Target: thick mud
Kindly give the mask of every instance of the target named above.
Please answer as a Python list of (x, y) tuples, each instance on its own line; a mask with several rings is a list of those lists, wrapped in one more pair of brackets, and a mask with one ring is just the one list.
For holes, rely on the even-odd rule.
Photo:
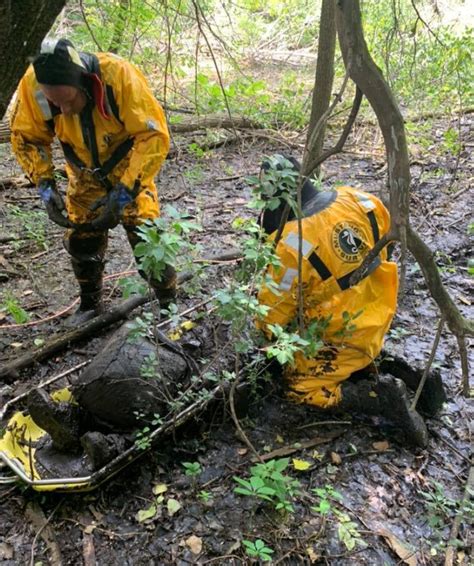
[[(253, 455), (228, 416), (228, 405), (219, 403), (92, 493), (75, 495), (39, 494), (18, 486), (1, 486), (0, 559), (4, 564), (47, 563), (52, 552), (34, 524), (24, 520), (29, 503), (37, 502), (54, 534), (65, 564), (251, 564), (243, 542), (261, 540), (272, 550), (272, 563), (349, 565), (443, 564), (445, 549), (464, 490), (470, 466), (472, 404), (461, 395), (461, 373), (456, 341), (445, 327), (435, 360), (449, 397), (440, 414), (426, 420), (430, 434), (428, 449), (407, 449), (389, 422), (351, 415), (329, 416), (308, 407), (292, 405), (269, 385), (251, 398), (246, 415), (240, 416), (241, 427), (258, 453), (267, 458), (290, 457), (287, 472), (301, 483), (292, 499), (293, 513), (281, 513), (265, 501), (237, 494), (234, 476), (248, 480)], [(454, 157), (438, 152), (419, 156), (413, 166), (412, 223), (434, 251), (445, 284), (462, 313), (472, 318), (472, 278), (468, 273), (471, 214), (473, 165), (466, 149), (456, 169)], [(238, 216), (252, 214), (244, 205), (250, 194), (243, 177), (257, 171), (262, 156), (283, 148), (254, 141), (237, 147), (220, 148), (198, 160), (186, 156), (166, 163), (160, 181), (161, 199), (199, 219), (205, 229), (197, 236), (207, 253), (226, 251), (237, 244), (230, 222)], [(60, 242), (61, 231), (45, 222), (48, 250), (27, 236), (25, 219), (11, 213), (11, 205), (33, 213), (42, 210), (31, 188), (12, 191), (0, 190), (2, 205), (2, 233), (14, 238), (2, 244), (1, 265), (3, 297), (8, 290), (37, 321), (65, 309), (77, 295), (72, 274)], [(406, 288), (387, 340), (387, 348), (422, 369), (428, 360), (439, 319), (438, 307), (429, 296), (421, 271), (410, 256), (407, 268)], [(356, 131), (357, 146), (348, 145), (345, 152), (324, 165), (328, 183), (341, 182), (385, 195), (384, 155), (371, 130), (360, 127)], [(0, 388), (3, 402), (48, 378), (91, 358), (103, 347), (114, 328), (23, 372), (18, 382)], [(17, 326), (5, 310), (1, 320), (0, 357), (8, 360), (61, 327), (62, 318), (29, 326)], [(107, 275), (133, 269), (133, 259), (120, 228), (113, 232), (108, 253)], [(473, 543), (466, 512), (457, 535), (456, 564), (468, 564)], [(226, 284), (232, 273), (232, 265), (211, 268), (203, 296)], [(334, 489), (342, 495), (341, 501), (330, 500), (330, 511), (321, 513), (321, 489)], [(472, 147), (474, 124), (469, 114), (463, 124), (466, 148)], [(107, 301), (119, 300), (115, 278), (107, 280)], [(3, 175), (16, 172), (11, 156), (4, 152)], [(181, 309), (191, 301), (189, 294), (180, 293)], [(199, 464), (191, 474), (188, 463)]]

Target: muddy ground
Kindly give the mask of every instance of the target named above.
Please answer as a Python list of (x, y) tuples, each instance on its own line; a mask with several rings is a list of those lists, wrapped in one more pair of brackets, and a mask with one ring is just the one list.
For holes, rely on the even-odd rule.
[[(461, 396), (461, 372), (455, 339), (445, 329), (436, 357), (450, 399), (439, 416), (428, 421), (431, 438), (427, 450), (408, 449), (399, 442), (396, 432), (385, 423), (353, 416), (326, 416), (306, 407), (293, 405), (270, 390), (253, 399), (241, 425), (259, 454), (286, 447), (295, 449), (291, 457), (310, 463), (305, 471), (288, 470), (301, 483), (292, 514), (280, 514), (265, 503), (235, 494), (233, 476), (248, 478), (252, 458), (222, 403), (173, 438), (162, 443), (94, 492), (74, 495), (40, 494), (18, 485), (0, 487), (0, 562), (13, 565), (59, 563), (58, 547), (63, 564), (251, 564), (241, 541), (261, 539), (273, 550), (273, 564), (441, 564), (444, 560), (443, 544), (449, 539), (456, 508), (452, 502), (461, 500), (468, 475), (471, 444), (472, 403)], [(61, 247), (61, 230), (45, 221), (46, 250), (38, 239), (38, 226), (27, 236), (31, 213), (42, 210), (33, 188), (4, 189), (0, 183), (2, 250), (0, 256), (2, 303), (13, 296), (32, 317), (30, 326), (16, 326), (7, 308), (0, 310), (0, 354), (2, 363), (17, 356), (62, 327), (63, 317), (37, 322), (66, 309), (77, 295), (66, 252)], [(468, 227), (472, 220), (472, 199), (474, 118), (467, 114), (462, 124), (465, 147), (458, 164), (438, 143), (446, 121), (433, 124), (434, 146), (419, 151), (413, 146), (412, 223), (435, 251), (444, 282), (462, 313), (472, 316), (472, 278), (468, 274), (469, 241)], [(185, 152), (166, 163), (159, 180), (161, 200), (198, 217), (205, 229), (200, 235), (206, 254), (236, 247), (236, 237), (230, 226), (235, 216), (251, 214), (243, 208), (249, 194), (243, 177), (257, 171), (262, 155), (289, 149), (282, 141), (248, 137), (238, 146), (221, 147), (199, 158)], [(440, 312), (429, 296), (421, 271), (409, 257), (406, 287), (386, 345), (420, 367), (428, 360)], [(327, 183), (339, 181), (384, 195), (385, 169), (380, 135), (373, 129), (358, 125), (344, 152), (324, 165)], [(114, 329), (109, 330), (23, 372), (19, 381), (1, 388), (3, 402), (32, 386), (93, 356)], [(111, 234), (107, 275), (133, 269), (133, 259), (120, 227)], [(467, 565), (472, 558), (472, 532), (467, 519), (462, 519), (454, 563)], [(330, 486), (342, 494), (342, 502), (331, 504), (339, 512), (323, 516), (315, 510), (320, 501), (313, 489)], [(214, 267), (203, 294), (225, 284), (233, 267)], [(164, 499), (154, 517), (140, 523), (137, 513), (155, 503), (153, 488), (160, 484)], [(2, 147), (1, 178), (19, 175), (8, 145)], [(106, 283), (109, 304), (121, 300), (114, 278)], [(185, 474), (184, 462), (199, 462), (202, 472), (193, 477)], [(341, 524), (353, 534), (341, 542)], [(290, 150), (298, 156), (302, 148), (290, 142)], [(47, 526), (41, 530), (40, 516), (46, 517)], [(328, 442), (327, 433), (340, 434)], [(200, 141), (196, 135), (184, 142)], [(432, 505), (422, 493), (431, 494)], [(436, 513), (441, 519), (433, 526)]]

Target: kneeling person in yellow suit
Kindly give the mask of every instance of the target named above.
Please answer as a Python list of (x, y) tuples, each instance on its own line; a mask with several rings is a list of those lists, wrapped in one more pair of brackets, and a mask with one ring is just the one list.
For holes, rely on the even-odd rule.
[[(144, 77), (136, 67), (116, 55), (104, 53), (79, 53), (68, 40), (44, 40), (40, 53), (21, 80), (11, 118), (12, 147), (20, 164), (32, 182), (38, 186), (40, 195), (52, 220), (67, 229), (64, 244), (71, 257), (73, 269), (80, 287), (81, 304), (71, 323), (78, 324), (96, 315), (102, 309), (101, 292), (108, 230), (122, 222), (132, 248), (139, 242), (137, 226), (159, 216), (159, 202), (154, 180), (169, 150), (169, 135), (163, 110), (153, 95)], [(66, 169), (69, 182), (66, 197), (67, 216), (62, 198), (55, 185), (51, 146), (55, 136), (60, 141), (67, 163)], [(150, 282), (163, 306), (175, 297), (175, 276), (174, 267), (169, 266), (161, 280)]]
[[(305, 324), (319, 322), (322, 333), (323, 346), (314, 357), (307, 357), (300, 352), (295, 355), (295, 364), (284, 368), (284, 375), (289, 388), (289, 396), (297, 401), (325, 408), (340, 407), (388, 417), (402, 427), (408, 440), (415, 445), (425, 446), (428, 439), (427, 429), (421, 416), (415, 411), (410, 409), (405, 384), (391, 375), (384, 375), (374, 382), (362, 378), (347, 380), (356, 372), (370, 367), (381, 351), (385, 334), (389, 328), (396, 309), (398, 284), (397, 265), (387, 259), (386, 249), (370, 264), (363, 279), (355, 285), (351, 286), (351, 275), (360, 265), (368, 252), (390, 228), (389, 213), (380, 200), (368, 193), (345, 186), (332, 191), (319, 191), (307, 180), (303, 187), (302, 253), (303, 257), (302, 276)], [(290, 215), (276, 248), (281, 264), (279, 268), (269, 267), (268, 273), (278, 289), (266, 285), (259, 291), (259, 302), (269, 307), (266, 317), (259, 325), (269, 335), (268, 324), (277, 324), (283, 327), (296, 320), (298, 305), (297, 293), (298, 279), (298, 222)], [(263, 229), (274, 239), (284, 209), (282, 204), (275, 210), (265, 209), (261, 218)], [(408, 373), (411, 386), (415, 387), (422, 375), (412, 372), (407, 364), (402, 365), (405, 371), (387, 361), (381, 370), (392, 371), (402, 378)], [(292, 159), (283, 166), (299, 169), (298, 163)], [(262, 176), (269, 167), (268, 162), (263, 164)], [(437, 379), (436, 389), (441, 386)]]

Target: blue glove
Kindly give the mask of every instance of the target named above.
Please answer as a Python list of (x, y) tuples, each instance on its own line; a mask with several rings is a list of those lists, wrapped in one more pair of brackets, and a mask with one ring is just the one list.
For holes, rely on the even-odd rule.
[(56, 188), (56, 185), (54, 179), (41, 179), (38, 185), (38, 191), (40, 198), (45, 205), (48, 216), (52, 221), (61, 226), (67, 228), (71, 228), (75, 225), (69, 220), (65, 214), (65, 206), (62, 197)]
[(103, 206), (103, 211), (98, 217), (88, 224), (92, 230), (102, 230), (111, 229), (118, 225), (121, 219), (124, 207), (134, 201), (138, 191), (129, 190), (123, 183), (118, 183), (103, 197), (94, 202), (90, 208), (93, 212)]

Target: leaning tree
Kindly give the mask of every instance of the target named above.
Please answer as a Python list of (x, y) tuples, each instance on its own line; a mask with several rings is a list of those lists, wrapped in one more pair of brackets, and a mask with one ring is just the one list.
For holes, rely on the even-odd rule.
[(50, 29), (58, 15), (66, 3), (66, 0), (0, 0), (0, 119), (4, 116), (8, 106), (17, 86), (29, 63), (29, 58), (38, 52), (42, 41)]
[[(409, 217), (410, 163), (403, 118), (390, 88), (370, 54), (364, 37), (359, 0), (323, 0), (321, 23), (326, 22), (321, 33), (330, 43), (332, 22), (327, 21), (333, 16), (346, 71), (344, 84), (333, 105), (339, 100), (348, 78), (356, 84), (356, 92), (351, 112), (338, 142), (333, 148), (323, 152), (321, 141), (326, 121), (332, 109), (326, 96), (321, 93), (316, 106), (316, 93), (313, 97), (313, 109), (306, 144), (303, 163), (303, 175), (307, 177), (313, 174), (322, 162), (331, 155), (341, 150), (355, 120), (362, 96), (366, 97), (375, 113), (384, 139), (388, 169), (389, 207), (392, 221), (390, 232), (375, 245), (353, 277), (353, 283), (363, 275), (364, 271), (374, 258), (388, 243), (397, 241), (401, 243), (403, 265), (405, 260), (405, 250), (411, 252), (421, 268), (430, 292), (441, 312), (440, 329), (444, 321), (458, 341), (463, 378), (463, 393), (469, 395), (469, 372), (466, 343), (466, 337), (474, 334), (473, 322), (464, 318), (444, 286), (434, 259), (434, 254), (410, 225)], [(323, 92), (331, 73), (329, 67), (334, 64), (334, 49), (324, 56), (319, 55), (314, 94), (321, 84)], [(302, 295), (300, 288), (300, 303)]]

